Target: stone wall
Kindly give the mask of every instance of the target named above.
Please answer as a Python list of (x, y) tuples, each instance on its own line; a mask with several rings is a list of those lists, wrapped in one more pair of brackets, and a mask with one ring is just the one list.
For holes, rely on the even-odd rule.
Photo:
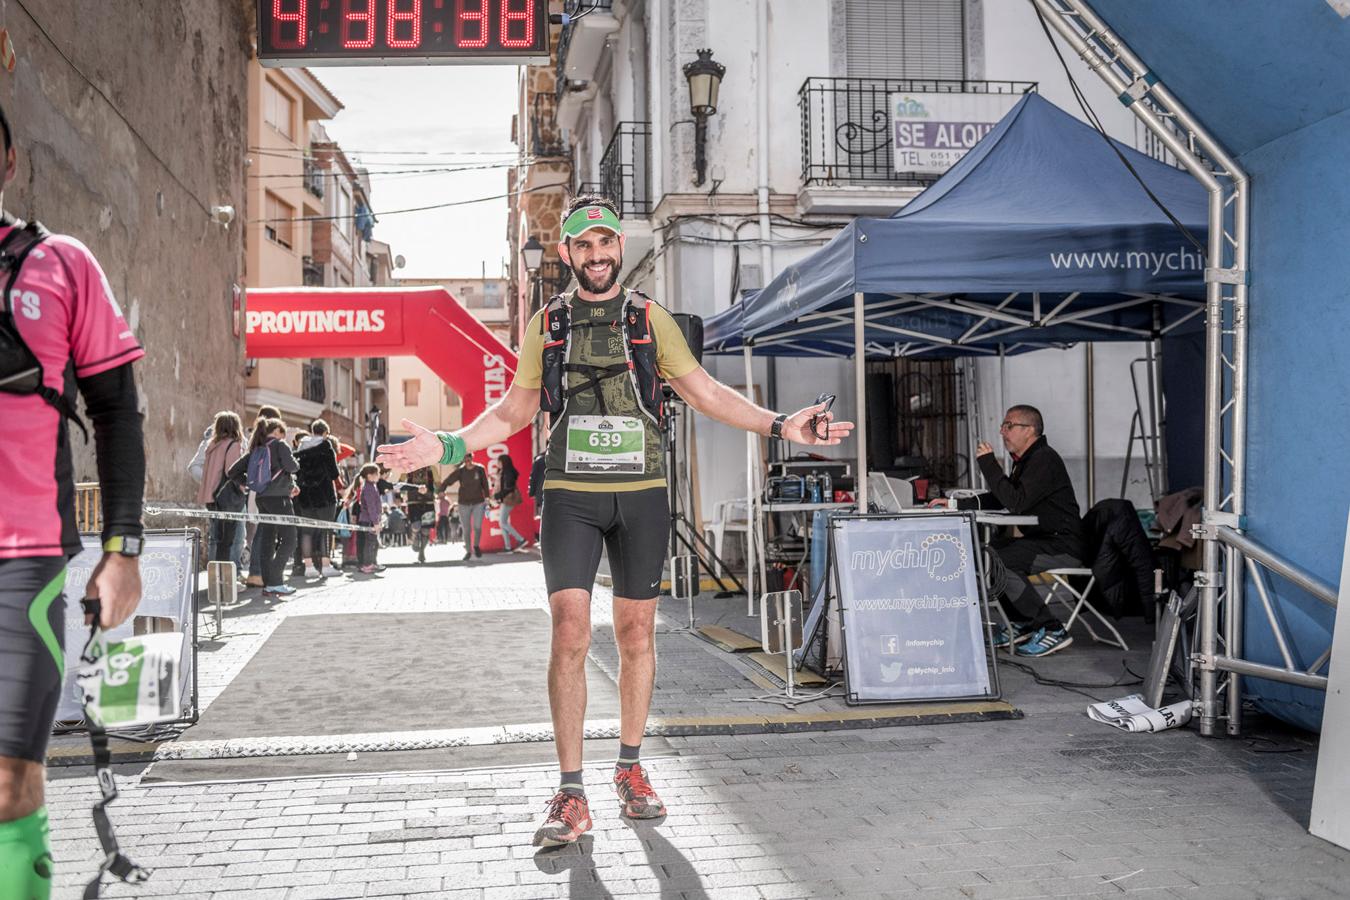
[[(250, 0), (181, 0), (167, 3), (138, 0), (28, 0), (8, 3), (5, 19), (18, 56), (13, 73), (0, 72), (0, 99), (10, 119), (19, 156), (18, 176), (3, 195), (6, 210), (85, 241), (102, 263), (119, 303), (148, 356), (136, 366), (143, 399), (148, 460), (147, 498), (192, 500), (196, 489), (184, 469), (214, 411), (243, 404), (243, 339), (235, 337), (231, 286), (241, 281), (243, 224), (245, 220), (246, 84), (252, 25)], [(95, 481), (94, 452), (75, 433), (77, 479)], [(220, 204), (235, 207), (235, 223), (226, 229), (210, 219), (209, 209)]]

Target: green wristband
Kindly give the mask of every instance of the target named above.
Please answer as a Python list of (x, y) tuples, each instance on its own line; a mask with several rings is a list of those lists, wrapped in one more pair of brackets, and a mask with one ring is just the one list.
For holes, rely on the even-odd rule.
[(437, 432), (437, 436), (443, 445), (443, 452), (439, 463), (443, 465), (457, 465), (464, 460), (467, 455), (467, 447), (465, 441), (456, 434), (449, 432)]

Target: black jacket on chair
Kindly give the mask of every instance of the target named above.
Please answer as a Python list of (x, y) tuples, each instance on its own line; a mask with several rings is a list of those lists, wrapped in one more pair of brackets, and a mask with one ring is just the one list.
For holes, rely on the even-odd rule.
[(1094, 597), (1089, 598), (1099, 609), (1116, 617), (1137, 612), (1153, 598), (1153, 577), (1154, 561), (1151, 547), (1132, 502), (1121, 499), (1108, 499), (1095, 504), (1084, 518), (1085, 542), (1095, 579)]

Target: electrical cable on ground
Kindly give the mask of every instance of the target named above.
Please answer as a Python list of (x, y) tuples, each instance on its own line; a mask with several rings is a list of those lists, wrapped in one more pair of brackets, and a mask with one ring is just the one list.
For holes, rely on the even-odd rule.
[[(1073, 692), (1089, 698), (1096, 702), (1105, 702), (1103, 698), (1094, 696), (1081, 689), (1103, 690), (1110, 688), (1135, 686), (1143, 684), (1144, 679), (1131, 671), (1126, 660), (1122, 659), (1122, 675), (1111, 683), (1099, 684), (1079, 682), (1051, 678), (1041, 675), (1033, 666), (1013, 660), (1000, 660), (1000, 664), (1010, 666), (1030, 676), (1039, 685), (1059, 688)], [(1122, 680), (1131, 675), (1133, 680)]]

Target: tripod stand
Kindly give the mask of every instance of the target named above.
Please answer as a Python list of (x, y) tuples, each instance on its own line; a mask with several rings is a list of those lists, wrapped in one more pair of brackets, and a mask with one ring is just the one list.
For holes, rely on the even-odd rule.
[[(678, 454), (676, 422), (683, 413), (684, 404), (669, 387), (664, 387), (665, 395), (670, 411), (665, 423), (664, 434), (670, 517), (670, 557), (672, 561), (678, 554), (680, 545), (684, 546), (699, 564), (718, 584), (721, 589), (719, 596), (729, 596), (734, 593), (746, 593), (746, 589), (689, 519), (683, 514), (679, 481)], [(728, 588), (725, 579), (718, 575), (713, 563), (724, 572), (735, 587), (734, 591)]]

